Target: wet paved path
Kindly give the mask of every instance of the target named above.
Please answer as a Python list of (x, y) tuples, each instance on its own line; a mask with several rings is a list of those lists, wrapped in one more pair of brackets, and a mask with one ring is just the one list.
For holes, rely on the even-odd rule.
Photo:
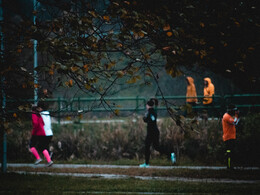
[[(94, 178), (115, 179), (127, 179), (131, 178), (143, 180), (154, 180), (169, 181), (192, 182), (215, 183), (235, 183), (239, 184), (246, 183), (259, 183), (260, 185), (260, 180), (240, 180), (228, 179), (222, 178), (224, 179), (208, 178), (196, 178), (174, 177), (161, 177), (139, 176), (133, 176), (118, 174), (111, 174), (75, 173), (66, 173), (58, 172), (60, 173), (48, 172), (43, 172), (23, 171), (14, 171), (17, 173), (22, 174), (26, 174), (49, 175), (66, 176), (81, 177)], [(79, 164), (55, 164), (51, 167), (54, 168), (107, 168), (111, 168), (115, 169), (116, 168), (123, 169), (136, 168), (143, 169), (145, 168), (139, 168), (139, 166), (116, 165), (101, 165)], [(218, 170), (226, 169), (225, 167), (209, 166), (151, 166), (145, 169), (188, 169), (199, 170), (205, 169)], [(21, 167), (42, 168), (47, 166), (45, 164), (33, 165), (35, 164), (12, 163), (7, 163), (7, 167)], [(251, 167), (243, 168), (237, 167), (234, 169), (249, 170), (259, 170), (259, 167)]]

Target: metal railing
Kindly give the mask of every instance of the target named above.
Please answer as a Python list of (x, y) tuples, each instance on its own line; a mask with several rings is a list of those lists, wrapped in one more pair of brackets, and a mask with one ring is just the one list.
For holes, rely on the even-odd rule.
[[(144, 97), (135, 96), (137, 97), (114, 97), (101, 99), (95, 98), (81, 98), (81, 97), (70, 99), (58, 98), (46, 99), (45, 101), (49, 106), (49, 111), (56, 113), (57, 118), (60, 118), (62, 113), (89, 112), (105, 112), (118, 110), (121, 111), (129, 111), (133, 112), (144, 111), (146, 108), (146, 103), (147, 99)], [(234, 95), (224, 95), (226, 96), (214, 95), (213, 98), (213, 104), (209, 106), (203, 105), (202, 101), (205, 96), (198, 96), (196, 97), (200, 102), (191, 108), (199, 110), (206, 109), (204, 108), (217, 110), (219, 112), (225, 112), (226, 108), (228, 104), (233, 103), (240, 109), (244, 110), (245, 112), (256, 111), (260, 112), (260, 94), (236, 94)], [(171, 107), (177, 110), (186, 103), (186, 96), (166, 96), (162, 97), (156, 97), (160, 103), (157, 109), (160, 110), (167, 110), (167, 108)], [(34, 99), (20, 99), (14, 100), (6, 99), (6, 108), (7, 112), (16, 112), (23, 109), (27, 112), (30, 107), (30, 105), (34, 103)], [(19, 104), (27, 105), (27, 107), (21, 108)]]
[[(141, 111), (145, 109), (145, 106), (146, 100), (144, 97), (140, 97), (136, 96), (138, 97), (118, 97), (100, 99), (94, 98), (74, 98), (69, 102), (70, 106), (70, 111), (73, 112), (78, 111), (87, 112), (91, 111), (92, 112), (101, 112), (114, 110), (127, 111)], [(125, 105), (119, 104), (117, 103), (122, 103)]]

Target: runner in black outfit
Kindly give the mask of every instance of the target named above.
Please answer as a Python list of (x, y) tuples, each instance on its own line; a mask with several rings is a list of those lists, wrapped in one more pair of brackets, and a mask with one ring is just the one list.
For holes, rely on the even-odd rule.
[(145, 114), (145, 116), (143, 118), (144, 122), (147, 123), (147, 135), (145, 141), (145, 163), (140, 165), (140, 167), (149, 167), (150, 151), (150, 147), (152, 143), (154, 148), (154, 149), (160, 152), (160, 154), (166, 154), (167, 156), (171, 156), (172, 163), (176, 163), (174, 162), (176, 161), (174, 153), (167, 152), (164, 148), (160, 146), (159, 142), (159, 138), (160, 134), (159, 130), (157, 126), (157, 113), (155, 109), (154, 110), (154, 105), (157, 106), (158, 104), (158, 100), (154, 98), (153, 98), (149, 100), (146, 105), (147, 111)]

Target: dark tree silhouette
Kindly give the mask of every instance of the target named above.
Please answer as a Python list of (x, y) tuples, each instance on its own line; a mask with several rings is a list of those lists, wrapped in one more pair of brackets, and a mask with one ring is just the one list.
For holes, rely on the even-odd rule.
[[(180, 67), (184, 66), (190, 68), (196, 65), (220, 74), (233, 80), (246, 92), (259, 92), (259, 61), (257, 57), (259, 50), (259, 10), (255, 1), (240, 1), (232, 0), (228, 1), (168, 0), (135, 0), (131, 1), (111, 0), (38, 0), (38, 8), (32, 8), (32, 1), (3, 0), (4, 19), (1, 24), (4, 37), (4, 51), (2, 51), (1, 76), (4, 80), (4, 91), (9, 98), (20, 97), (28, 98), (35, 87), (40, 88), (43, 83), (48, 83), (54, 88), (58, 87), (77, 88), (89, 96), (99, 97), (101, 103), (110, 104), (104, 101), (104, 97), (116, 93), (119, 88), (115, 87), (126, 84), (133, 85), (157, 83), (158, 79), (157, 72), (163, 68), (173, 77), (182, 74)], [(39, 64), (35, 71), (32, 65), (33, 45), (33, 39), (38, 41)], [(33, 70), (39, 74), (39, 85), (34, 83)], [(32, 16), (36, 16), (37, 20), (33, 25)]]

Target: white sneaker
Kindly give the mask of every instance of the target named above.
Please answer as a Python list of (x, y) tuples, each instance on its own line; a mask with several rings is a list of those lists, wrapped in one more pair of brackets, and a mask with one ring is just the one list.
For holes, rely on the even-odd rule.
[(175, 164), (176, 162), (176, 158), (174, 153), (171, 153), (171, 158), (172, 164)]
[(47, 167), (49, 167), (53, 165), (53, 161), (50, 161), (47, 165)]
[(40, 159), (37, 159), (34, 164), (37, 165), (42, 161), (41, 157)]
[(144, 168), (148, 168), (149, 166), (150, 165), (145, 163), (140, 165), (139, 166), (139, 167)]

